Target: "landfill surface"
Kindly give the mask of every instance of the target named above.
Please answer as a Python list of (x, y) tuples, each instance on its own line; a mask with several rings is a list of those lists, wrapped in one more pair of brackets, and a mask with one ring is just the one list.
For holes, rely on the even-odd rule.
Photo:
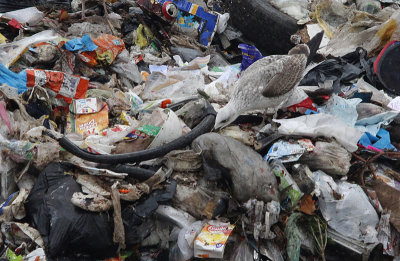
[(156, 261), (220, 260), (233, 261), (400, 260), (400, 0), (136, 0), (0, 0), (0, 261), (89, 260), (120, 261)]

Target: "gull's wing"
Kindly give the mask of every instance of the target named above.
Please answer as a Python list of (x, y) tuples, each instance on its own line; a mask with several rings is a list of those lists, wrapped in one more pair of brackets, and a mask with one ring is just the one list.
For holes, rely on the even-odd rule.
[(241, 94), (247, 92), (253, 95), (261, 95), (261, 91), (268, 83), (271, 79), (277, 72), (268, 67), (281, 59), (282, 59), (288, 55), (272, 55), (261, 59), (255, 62), (246, 69), (241, 75), (239, 79), (236, 83), (234, 92), (234, 96), (241, 96)]
[(267, 82), (262, 91), (262, 95), (266, 97), (275, 97), (280, 96), (288, 92), (294, 88), (302, 78), (305, 67), (307, 61), (307, 57), (303, 55), (289, 55), (291, 56), (286, 56), (272, 63), (267, 67), (271, 74), (273, 74), (272, 78)]

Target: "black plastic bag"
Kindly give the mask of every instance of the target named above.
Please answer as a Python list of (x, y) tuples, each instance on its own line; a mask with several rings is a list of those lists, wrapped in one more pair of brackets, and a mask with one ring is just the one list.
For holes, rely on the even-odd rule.
[(157, 209), (160, 203), (164, 203), (172, 199), (176, 192), (177, 182), (172, 179), (170, 183), (165, 190), (157, 190), (151, 193), (149, 197), (145, 201), (141, 202), (136, 205), (132, 205), (125, 208), (122, 212), (122, 217), (125, 229), (125, 239), (127, 247), (132, 246), (139, 243), (144, 239), (149, 236), (151, 232), (154, 228), (153, 222), (149, 219)]
[(113, 242), (113, 225), (112, 216), (107, 213), (96, 213), (83, 210), (75, 206), (71, 202), (71, 198), (74, 192), (81, 192), (81, 186), (69, 175), (65, 175), (64, 172), (70, 169), (71, 165), (64, 163), (50, 163), (39, 176), (32, 191), (26, 202), (26, 207), (28, 216), (31, 220), (32, 226), (38, 229), (43, 238), (45, 244), (46, 256), (52, 258), (80, 254), (100, 258), (110, 257), (114, 255), (117, 247)]
[(333, 80), (333, 89), (335, 93), (340, 93), (343, 86), (347, 83), (359, 77), (365, 70), (362, 65), (360, 61), (360, 50), (356, 50), (356, 51), (345, 55), (345, 56), (337, 58), (328, 59), (323, 62), (312, 69), (307, 74), (302, 80), (298, 86), (318, 86), (319, 83), (323, 83), (328, 80)]
[[(37, 228), (44, 240), (46, 252), (46, 256), (52, 260), (93, 260), (90, 258), (102, 259), (116, 255), (117, 246), (113, 241), (113, 222), (112, 213), (105, 212), (97, 213), (83, 210), (71, 204), (71, 199), (74, 192), (81, 192), (81, 188), (71, 175), (64, 175), (65, 171), (70, 170), (74, 166), (67, 163), (50, 163), (39, 176), (31, 193), (26, 202), (27, 213), (33, 227)], [(150, 218), (158, 207), (158, 203), (164, 203), (172, 199), (176, 191), (177, 182), (172, 179), (164, 190), (155, 190), (146, 198), (133, 205), (126, 206), (122, 211), (122, 217), (125, 230), (125, 240), (128, 247), (139, 243), (151, 233), (153, 226)]]

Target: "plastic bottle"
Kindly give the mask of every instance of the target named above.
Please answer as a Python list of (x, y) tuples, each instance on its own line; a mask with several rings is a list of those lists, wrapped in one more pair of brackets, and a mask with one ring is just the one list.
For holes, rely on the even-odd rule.
[(270, 164), (270, 165), (275, 176), (280, 178), (279, 191), (283, 191), (290, 186), (289, 191), (287, 191), (288, 195), (288, 197), (290, 200), (290, 207), (291, 207), (295, 206), (303, 194), (297, 184), (292, 177), (283, 164), (278, 160), (273, 160)]

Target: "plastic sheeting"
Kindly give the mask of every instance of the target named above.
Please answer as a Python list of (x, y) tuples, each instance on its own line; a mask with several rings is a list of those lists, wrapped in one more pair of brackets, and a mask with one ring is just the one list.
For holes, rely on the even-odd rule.
[[(314, 180), (318, 193), (320, 209), (324, 218), (333, 229), (347, 237), (367, 243), (377, 243), (377, 232), (375, 228), (379, 221), (378, 216), (374, 208), (370, 203), (368, 197), (360, 186), (346, 182), (340, 181), (336, 183), (332, 178), (321, 171), (314, 172)], [(339, 195), (339, 199), (336, 195)]]
[(321, 113), (319, 114), (315, 114), (303, 116), (297, 118), (280, 120), (273, 120), (276, 122), (280, 123), (281, 125), (278, 130), (280, 134), (291, 135), (302, 135), (310, 137), (317, 137), (321, 136), (329, 138), (333, 137), (344, 147), (349, 151), (353, 152), (357, 150), (357, 144), (359, 140), (363, 134), (361, 131), (347, 125), (347, 124), (333, 116), (328, 114)]

